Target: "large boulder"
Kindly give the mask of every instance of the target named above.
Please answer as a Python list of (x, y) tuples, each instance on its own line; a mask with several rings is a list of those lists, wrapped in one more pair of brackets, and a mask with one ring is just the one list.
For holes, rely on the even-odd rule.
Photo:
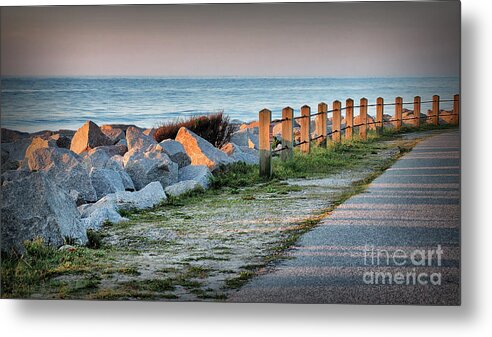
[[(254, 129), (258, 130), (259, 126), (259, 122), (257, 121), (253, 121), (249, 123), (245, 123), (241, 125), (240, 124), (239, 130)], [(256, 133), (258, 133), (257, 130)]]
[(26, 177), (32, 173), (28, 170), (22, 169), (17, 169), (15, 170), (9, 170), (3, 171), (2, 169), (1, 180), (1, 184), (7, 183), (12, 181), (19, 180)]
[(179, 181), (186, 181), (193, 180), (197, 182), (205, 189), (209, 186), (212, 175), (208, 167), (204, 165), (190, 165), (179, 169)]
[(89, 150), (100, 146), (111, 145), (113, 144), (111, 140), (104, 134), (96, 124), (91, 121), (87, 121), (82, 127), (78, 129), (73, 138), (71, 142), (70, 150), (78, 154), (82, 153)]
[(71, 143), (71, 138), (65, 136), (61, 134), (54, 134), (48, 139), (53, 140), (54, 140), (57, 146), (61, 148), (63, 148), (70, 149)]
[(134, 184), (136, 190), (139, 190), (151, 182), (159, 181), (163, 187), (165, 187), (175, 183), (178, 181), (178, 164), (174, 163), (158, 146), (151, 151), (144, 152), (134, 151), (127, 152), (124, 157), (124, 168), (131, 178)]
[(215, 170), (218, 166), (230, 164), (234, 161), (225, 154), (225, 153), (216, 148), (210, 143), (184, 127), (181, 127), (176, 137), (176, 141), (181, 143), (191, 160), (192, 165), (206, 165), (211, 170)]
[(110, 125), (102, 125), (100, 128), (103, 133), (111, 140), (112, 144), (117, 144), (120, 140), (125, 139), (125, 133), (122, 129), (116, 128)]
[(143, 133), (142, 130), (136, 127), (129, 127), (126, 131), (126, 142), (127, 140), (128, 151), (139, 152), (145, 152), (150, 150), (158, 144), (153, 138)]
[(92, 185), (96, 191), (97, 199), (100, 199), (105, 196), (109, 194), (121, 191), (125, 191), (125, 187), (123, 183), (121, 175), (116, 171), (111, 169), (101, 168), (92, 168), (90, 172), (90, 176)]
[(28, 168), (32, 171), (42, 171), (46, 172), (49, 179), (63, 188), (76, 200), (77, 204), (88, 202), (93, 202), (97, 200), (97, 196), (86, 168), (82, 163), (79, 156), (69, 150), (52, 147), (48, 148), (39, 148), (34, 151), (28, 156), (26, 156), (27, 164)]
[(253, 151), (245, 151), (234, 143), (227, 143), (220, 149), (236, 162), (243, 162), (250, 165), (254, 165), (259, 163), (259, 153), (257, 150), (245, 148)]
[(88, 227), (91, 228), (98, 229), (105, 221), (118, 222), (126, 219), (121, 217), (118, 211), (123, 210), (138, 210), (151, 208), (159, 204), (167, 199), (166, 195), (162, 186), (159, 182), (152, 182), (139, 191), (135, 192), (130, 192), (126, 191), (109, 194), (104, 197), (97, 202), (89, 206), (79, 207), (79, 210), (83, 219)]
[(250, 148), (259, 149), (259, 139), (258, 134), (254, 132), (253, 133), (251, 129), (243, 129), (232, 134), (230, 141), (231, 142), (239, 146), (245, 146)]
[(191, 160), (185, 150), (183, 146), (180, 142), (171, 139), (167, 139), (159, 143), (159, 144), (163, 150), (170, 158), (173, 162), (177, 163), (180, 168), (187, 166), (191, 164)]
[(80, 215), (73, 200), (62, 188), (49, 179), (48, 175), (44, 172), (34, 172), (21, 179), (11, 181), (2, 185), (1, 189), (2, 195), (2, 204), (1, 208), (2, 220), (1, 233), (2, 243), (1, 247), (2, 251), (10, 252), (11, 250), (22, 252), (23, 248), (22, 243), (26, 240), (42, 237), (46, 243), (57, 246), (62, 245), (66, 238), (74, 239), (83, 245), (87, 240), (86, 231), (80, 219)]
[(198, 181), (194, 180), (184, 180), (169, 186), (165, 188), (165, 192), (167, 196), (170, 196), (177, 197), (188, 192), (200, 189), (203, 189), (203, 187)]

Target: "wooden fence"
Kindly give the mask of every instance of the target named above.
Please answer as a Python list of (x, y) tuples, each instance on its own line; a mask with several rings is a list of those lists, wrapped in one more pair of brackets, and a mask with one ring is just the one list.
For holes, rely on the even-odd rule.
[[(422, 101), (420, 97), (416, 96), (413, 102), (403, 102), (402, 97), (396, 97), (394, 103), (384, 103), (384, 98), (378, 97), (375, 104), (368, 104), (367, 98), (361, 98), (359, 105), (355, 106), (352, 99), (347, 99), (344, 108), (340, 101), (333, 101), (332, 110), (328, 110), (328, 105), (323, 102), (318, 104), (318, 109), (317, 113), (311, 113), (311, 108), (305, 105), (300, 108), (300, 116), (294, 117), (294, 110), (290, 107), (283, 108), (281, 119), (272, 120), (270, 110), (264, 109), (259, 112), (259, 139), (260, 161), (260, 176), (268, 177), (272, 176), (272, 154), (279, 153), (282, 161), (292, 158), (295, 147), (299, 147), (302, 153), (309, 153), (313, 144), (319, 146), (327, 146), (329, 141), (336, 142), (342, 142), (342, 137), (348, 140), (352, 140), (356, 131), (362, 141), (367, 140), (368, 128), (373, 126), (378, 135), (382, 134), (386, 124), (391, 124), (394, 129), (398, 131), (406, 123), (411, 122), (415, 128), (420, 128), (423, 121), (438, 127), (440, 118), (448, 118), (447, 124), (459, 125), (459, 95), (454, 95), (453, 99), (442, 100), (438, 95), (434, 95), (431, 101)], [(272, 126), (281, 122), (281, 147), (272, 150)], [(413, 105), (413, 117), (403, 117), (403, 109), (404, 105)], [(443, 102), (453, 102), (452, 110), (441, 113), (439, 105)], [(421, 116), (421, 104), (432, 103), (432, 107), (427, 115)], [(384, 109), (388, 106), (394, 106), (394, 115), (385, 120)], [(368, 107), (375, 107), (375, 118), (368, 116)], [(298, 142), (294, 135), (295, 122), (299, 123)], [(331, 131), (328, 132), (328, 114), (332, 114), (331, 121)], [(315, 129), (311, 130), (311, 117), (315, 118)], [(345, 111), (345, 124), (342, 128), (342, 111)], [(359, 115), (354, 117), (354, 109), (359, 109)]]

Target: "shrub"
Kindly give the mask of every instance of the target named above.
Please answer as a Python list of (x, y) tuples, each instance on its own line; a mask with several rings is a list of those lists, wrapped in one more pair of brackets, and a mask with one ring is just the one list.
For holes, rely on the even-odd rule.
[(97, 249), (101, 248), (102, 244), (102, 239), (103, 239), (102, 235), (94, 230), (90, 229), (87, 230), (87, 235), (88, 241), (86, 245), (89, 248), (93, 249)]
[(216, 147), (220, 147), (229, 142), (231, 135), (235, 131), (235, 127), (230, 123), (228, 115), (227, 117), (221, 112), (203, 116), (195, 116), (185, 119), (179, 119), (162, 124), (155, 132), (154, 137), (157, 142), (160, 142), (166, 139), (174, 139), (181, 127), (185, 127), (211, 143)]

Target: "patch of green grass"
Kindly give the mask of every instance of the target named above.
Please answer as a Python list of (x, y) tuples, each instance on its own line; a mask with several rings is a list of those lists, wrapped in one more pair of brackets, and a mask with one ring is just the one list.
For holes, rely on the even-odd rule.
[(239, 276), (229, 279), (225, 281), (225, 286), (230, 289), (237, 289), (241, 287), (251, 279), (255, 274), (253, 271), (244, 271), (240, 272)]
[(95, 270), (100, 269), (110, 268), (109, 264), (99, 262), (105, 258), (104, 252), (91, 250), (85, 247), (77, 247), (73, 250), (66, 250), (60, 251), (56, 248), (45, 244), (42, 238), (24, 242), (25, 249), (25, 253), (11, 255), (2, 253), (1, 266), (1, 286), (3, 298), (26, 298), (38, 289), (43, 286), (44, 282), (55, 276), (67, 274), (75, 274), (94, 273)]

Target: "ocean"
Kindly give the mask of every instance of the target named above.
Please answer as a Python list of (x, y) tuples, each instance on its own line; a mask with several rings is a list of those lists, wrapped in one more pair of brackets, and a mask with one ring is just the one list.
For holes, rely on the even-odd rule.
[[(7, 77), (1, 79), (1, 127), (30, 132), (45, 130), (76, 129), (89, 119), (99, 125), (112, 123), (134, 124), (143, 127), (154, 127), (163, 122), (178, 118), (222, 111), (231, 118), (247, 122), (257, 119), (259, 111), (264, 108), (270, 109), (274, 118), (280, 117), (282, 108), (290, 105), (298, 115), (300, 107), (306, 104), (316, 111), (318, 102), (327, 102), (330, 110), (333, 100), (340, 100), (344, 103), (347, 98), (354, 99), (356, 106), (360, 98), (365, 97), (373, 104), (379, 95), (387, 102), (394, 102), (395, 96), (402, 96), (405, 102), (412, 102), (414, 96), (419, 95), (423, 101), (431, 99), (434, 94), (440, 95), (442, 99), (452, 99), (454, 94), (459, 93), (459, 77), (367, 78), (247, 78), (233, 77), (211, 78), (160, 78), (154, 77), (110, 78), (106, 77), (52, 78), (19, 78)], [(393, 107), (387, 107), (385, 113), (393, 113)], [(443, 103), (441, 107), (450, 108), (452, 103)], [(425, 112), (431, 105), (424, 105), (421, 110)], [(369, 114), (374, 115), (374, 110), (370, 107)]]

